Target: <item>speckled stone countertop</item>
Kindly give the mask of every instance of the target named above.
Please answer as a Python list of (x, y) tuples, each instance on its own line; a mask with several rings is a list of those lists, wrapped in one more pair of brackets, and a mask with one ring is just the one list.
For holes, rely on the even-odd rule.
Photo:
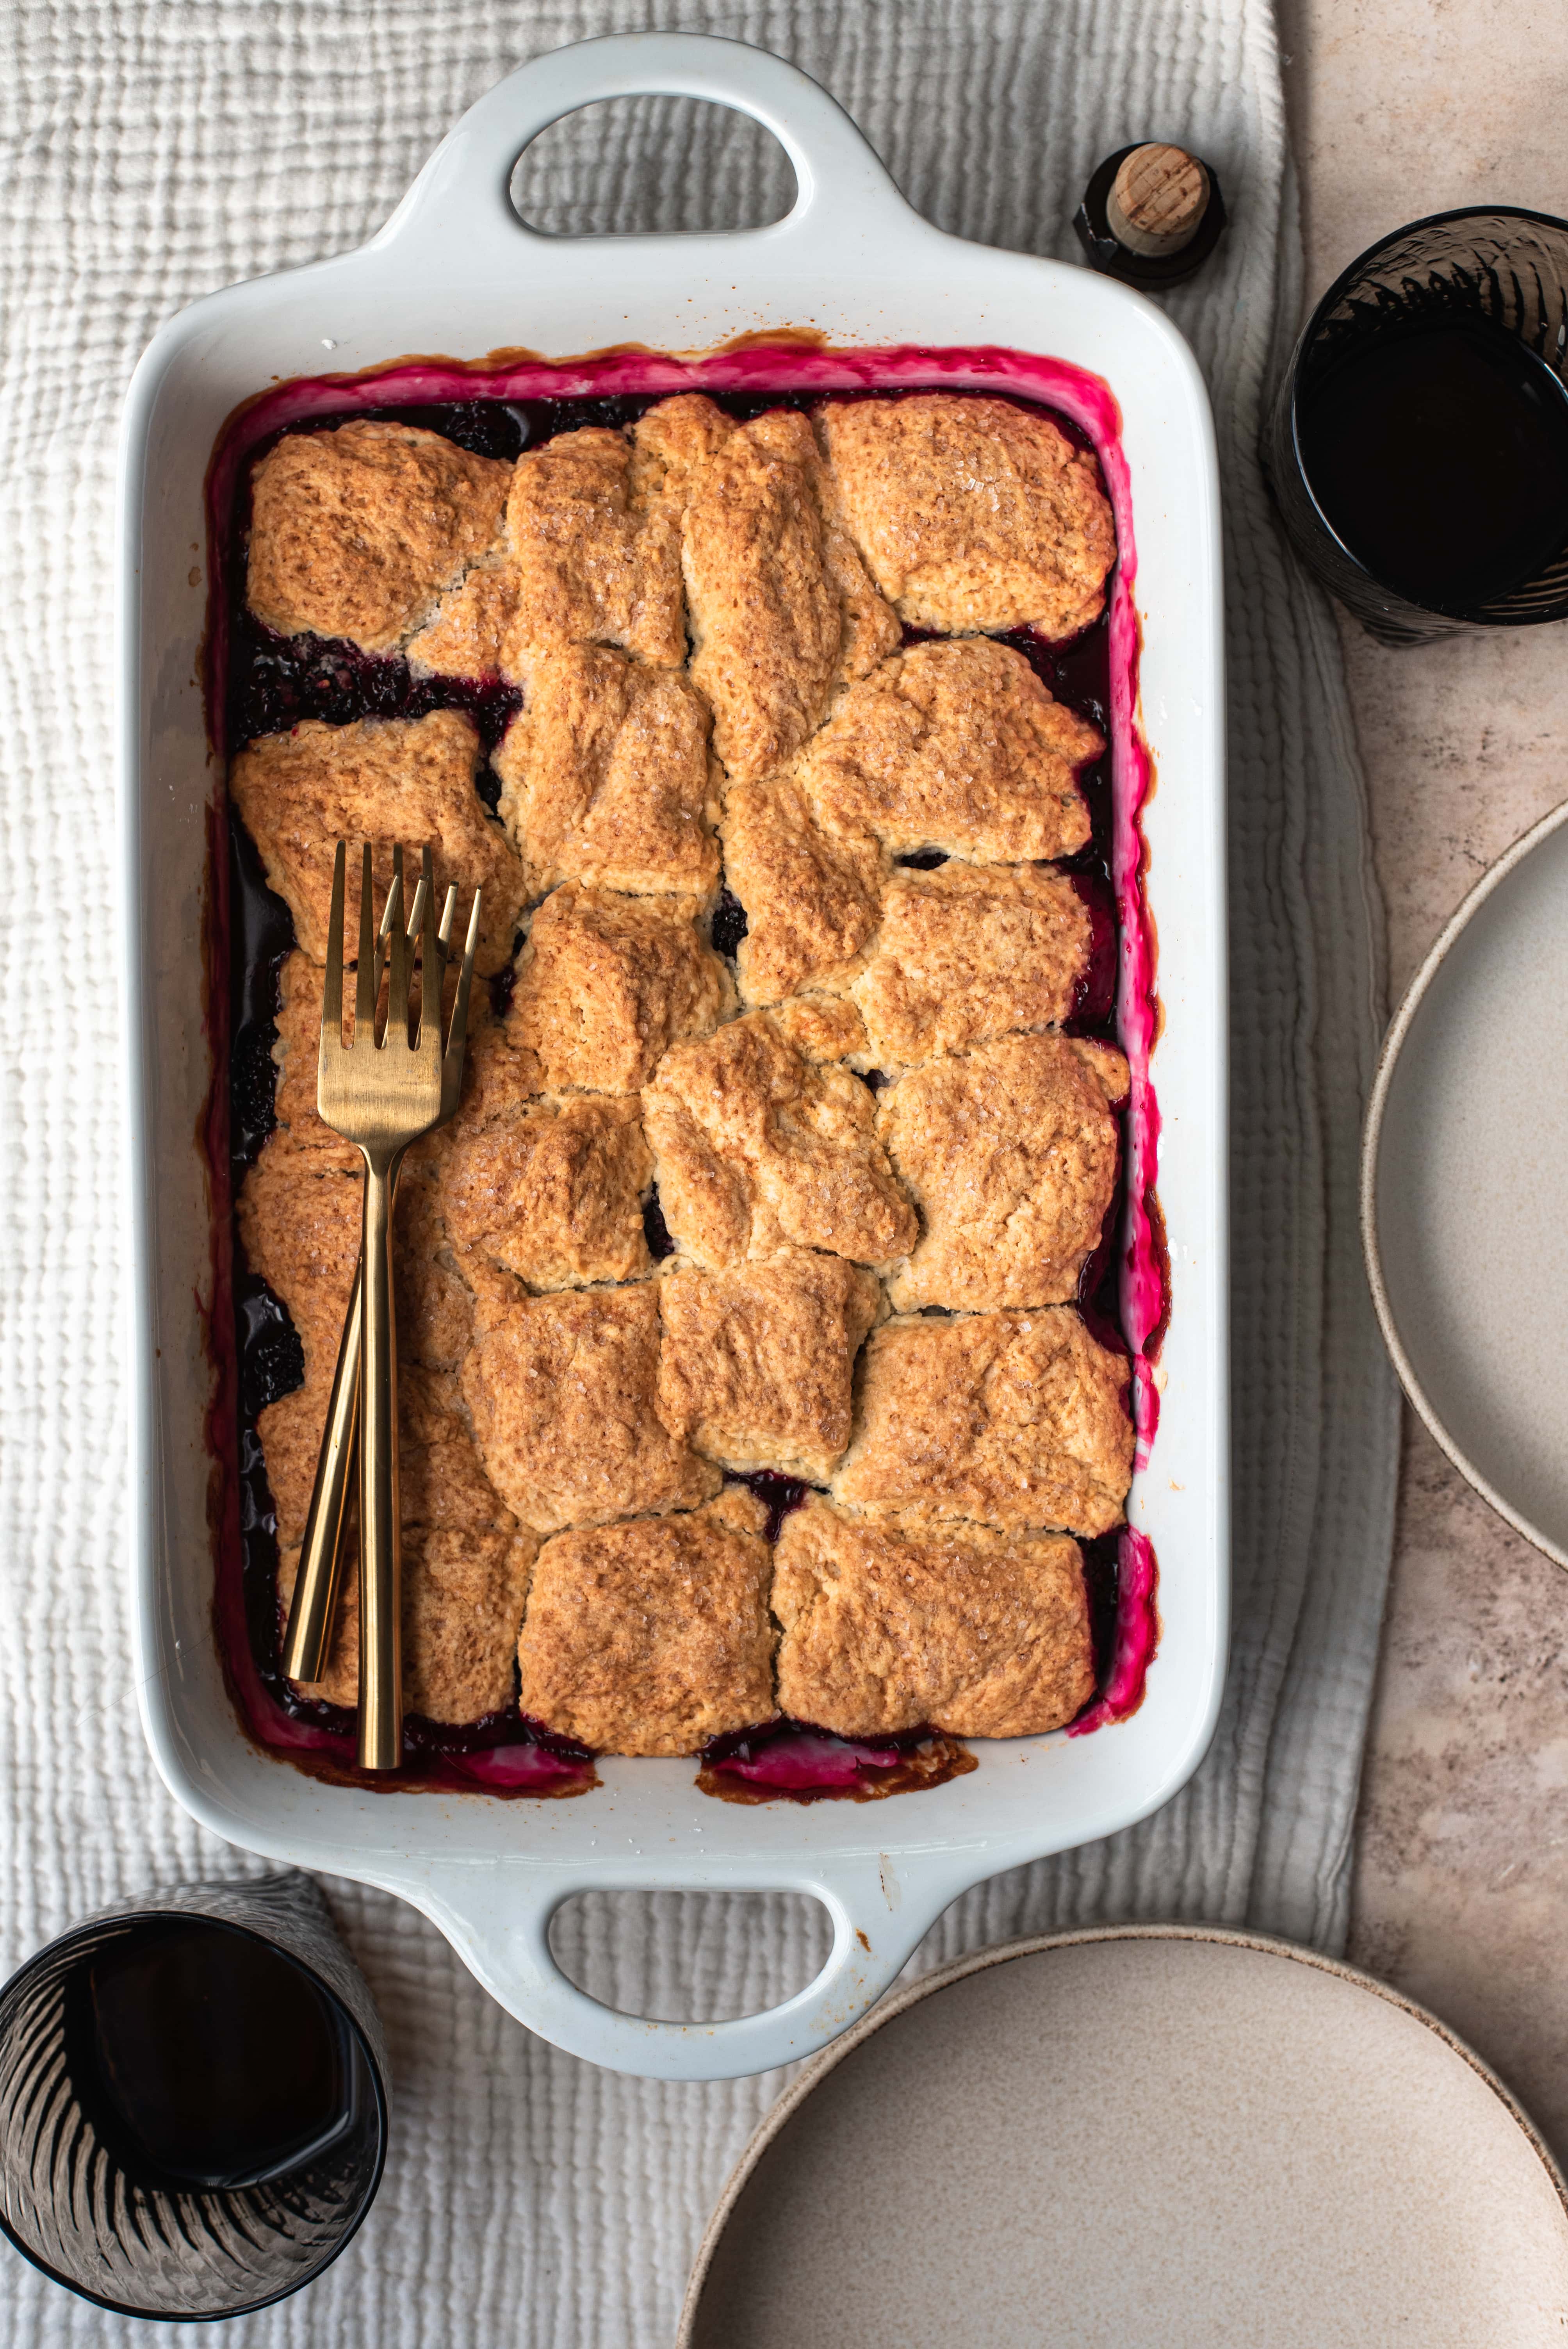
[[(1408, 1412), (1396, 1560), (1361, 1810), (1350, 1957), (1431, 2006), (1502, 2072), (1568, 2162), (1568, 1577), (1491, 1515)], [(1357, 253), (1403, 222), (1469, 202), (1508, 202), (1568, 216), (1568, 11), (1556, 0), (1280, 0), (1286, 92), (1303, 188), (1308, 306)], [(1388, 924), (1391, 999), (1396, 1002), (1445, 920), (1488, 864), (1568, 792), (1568, 624), (1414, 650), (1386, 650), (1345, 621), (1342, 631)]]

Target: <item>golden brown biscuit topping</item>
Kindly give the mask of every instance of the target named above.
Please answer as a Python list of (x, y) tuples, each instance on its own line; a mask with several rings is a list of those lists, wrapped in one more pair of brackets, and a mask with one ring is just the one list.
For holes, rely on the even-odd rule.
[(881, 1286), (872, 1275), (839, 1257), (790, 1249), (776, 1257), (716, 1273), (677, 1259), (659, 1286), (663, 1329), (658, 1394), (659, 1414), (672, 1434), (735, 1471), (766, 1469), (814, 1480), (824, 1478), (850, 1440), (853, 1366), (858, 1349), (882, 1308)]
[(635, 1100), (581, 1095), (511, 1105), (486, 1121), (461, 1121), (452, 1128), (438, 1158), (440, 1211), (459, 1269), (477, 1290), (492, 1266), (537, 1291), (637, 1279), (651, 1268), (642, 1211), (653, 1172)]
[(709, 750), (709, 712), (695, 688), (679, 673), (641, 666), (605, 647), (584, 646), (541, 657), (531, 664), (526, 709), (511, 724), (492, 761), (503, 786), (499, 812), (521, 854), (531, 898), (572, 880), (626, 894), (711, 896), (718, 885), (717, 794)]
[(521, 1710), (551, 1729), (604, 1752), (645, 1755), (693, 1754), (709, 1739), (769, 1717), (773, 1708), (771, 1660), (775, 1636), (767, 1608), (773, 1554), (761, 1537), (767, 1514), (748, 1493), (731, 1489), (707, 1506), (688, 1513), (556, 1536), (540, 1549), (518, 1651)]
[(477, 678), (498, 677), (517, 616), (518, 584), (515, 569), (502, 550), (471, 570), (459, 586), (444, 597), (431, 619), (408, 642), (404, 650), (416, 673)]
[(500, 645), (502, 673), (527, 680), (533, 655), (575, 644), (609, 644), (658, 665), (678, 667), (686, 659), (686, 636), (682, 615), (677, 512), (661, 492), (655, 471), (637, 453), (641, 427), (631, 434), (593, 427), (558, 435), (517, 460), (507, 507), (507, 539), (515, 600), (512, 622)]
[(878, 1127), (895, 1169), (920, 1207), (924, 1229), (905, 1268), (890, 1281), (890, 1296), (902, 1311), (934, 1305), (967, 1310), (1067, 1302), (1076, 1296), (1081, 1270), (1097, 1246), (1114, 1194), (1119, 1140), (1110, 1106), (1126, 1097), (1127, 1063), (1114, 1047), (1046, 1035), (1016, 1035), (926, 1062), (907, 1072), (883, 1095)]
[(307, 1379), (318, 1374), (330, 1381), (357, 1259), (362, 1216), (359, 1170), (334, 1165), (325, 1154), (293, 1145), (290, 1134), (282, 1129), (273, 1136), (246, 1176), (235, 1207), (238, 1234), (248, 1268), (268, 1284), (287, 1305), (303, 1347)]
[(934, 870), (896, 872), (882, 892), (881, 927), (851, 992), (863, 1017), (871, 1061), (885, 1071), (1016, 1030), (1057, 1025), (1072, 1015), (1088, 969), (1093, 931), (1089, 909), (1069, 877), (1032, 865), (975, 867), (951, 862)]
[(727, 883), (747, 913), (748, 929), (736, 957), (740, 990), (748, 1005), (773, 1005), (808, 986), (846, 973), (877, 928), (885, 858), (874, 838), (830, 832), (816, 822), (805, 795), (792, 780), (779, 778), (767, 783), (733, 786), (727, 797), (722, 827)]
[[(406, 1702), (435, 1721), (471, 1721), (511, 1703), (515, 1654), (526, 1714), (603, 1751), (677, 1754), (785, 1712), (855, 1738), (931, 1725), (951, 1735), (1031, 1735), (1072, 1718), (1094, 1687), (1078, 1545), (1119, 1525), (1132, 1461), (1127, 1363), (1068, 1309), (1114, 1197), (1126, 1064), (1114, 1047), (1054, 1033), (1078, 1008), (1094, 942), (1090, 908), (1050, 859), (1077, 854), (1091, 831), (1078, 771), (1105, 746), (1013, 647), (977, 637), (903, 646), (889, 597), (915, 626), (1069, 633), (1099, 610), (1115, 542), (1093, 467), (1049, 421), (989, 398), (923, 394), (736, 419), (699, 395), (657, 402), (633, 428), (565, 432), (501, 467), (407, 427), (373, 424), (281, 441), (257, 470), (250, 592), (261, 618), (406, 654), (416, 673), (521, 683), (524, 703), (494, 754), (502, 823), (480, 800), (480, 739), (465, 715), (296, 726), (238, 753), (230, 789), (300, 942), (281, 972), (275, 1130), (242, 1187), (239, 1238), (299, 1330), (305, 1382), (261, 1414), (287, 1607), (359, 1235), (358, 1162), (315, 1114), (316, 1044), (333, 844), (371, 839), (380, 899), (396, 840), (435, 844), (438, 885), (486, 893), (480, 962), (458, 1117), (407, 1154), (397, 1208)], [(720, 1472), (830, 1481), (767, 1545), (765, 1510)], [(357, 1630), (351, 1586), (318, 1696), (356, 1701)], [(709, 939), (721, 878), (747, 916), (733, 979)]]
[(898, 641), (897, 624), (874, 593), (824, 487), (820, 452), (807, 418), (781, 409), (738, 425), (699, 395), (664, 401), (641, 420), (640, 440), (665, 465), (668, 493), (681, 504), (683, 566), (693, 640), (691, 674), (713, 709), (716, 749), (733, 781), (758, 781), (789, 759), (820, 722), (833, 685), (863, 670)]
[[(537, 1537), (516, 1526), (456, 1532), (406, 1524), (403, 1537), (402, 1643), (404, 1702), (408, 1711), (440, 1723), (469, 1723), (504, 1709), (513, 1702), (515, 1643), (538, 1544)], [(302, 1694), (349, 1708), (358, 1703), (358, 1567), (356, 1556), (348, 1561), (325, 1669), (319, 1682), (298, 1684)], [(284, 1622), (296, 1581), (300, 1552), (297, 1547), (282, 1552), (278, 1578), (280, 1614)]]
[(655, 1413), (661, 1322), (656, 1288), (646, 1283), (624, 1288), (580, 1289), (531, 1298), (519, 1286), (511, 1300), (487, 1295), (478, 1306), (475, 1343), (463, 1366), (463, 1390), (486, 1469), (519, 1520), (543, 1534), (569, 1526), (604, 1524), (619, 1516), (692, 1507), (718, 1491), (720, 1472), (670, 1436)]
[[(357, 1177), (364, 1164), (358, 1149), (346, 1143), (321, 1120), (316, 1110), (323, 981), (321, 968), (298, 948), (289, 952), (279, 972), (279, 1001), (273, 1059), (277, 1072), (273, 1105), (275, 1120), (293, 1148), (318, 1154), (323, 1165)], [(352, 1009), (346, 1015), (346, 1031), (353, 1035)]]
[(873, 1334), (864, 1354), (855, 1442), (831, 1484), (836, 1499), (880, 1514), (899, 1512), (907, 1519), (972, 1519), (1005, 1529), (1056, 1527), (1088, 1537), (1108, 1534), (1120, 1524), (1132, 1466), (1134, 1432), (1127, 1406), (1129, 1371), (1126, 1356), (1099, 1344), (1070, 1308), (892, 1319)]
[(874, 837), (893, 856), (933, 851), (981, 863), (1049, 859), (1074, 854), (1089, 840), (1089, 815), (1076, 781), (1078, 769), (1105, 748), (1096, 730), (1052, 698), (1022, 656), (1006, 646), (969, 641), (920, 645), (894, 657), (844, 693), (799, 764), (799, 781), (824, 824), (841, 833)]
[(841, 1061), (858, 1066), (866, 1063), (867, 1038), (863, 1019), (852, 1000), (827, 992), (807, 992), (773, 1006), (769, 1015), (774, 1030), (810, 1061), (824, 1062)]
[(246, 596), (257, 617), (286, 636), (304, 633), (350, 640), (369, 652), (395, 651), (428, 614), (439, 595), (485, 555), (499, 535), (512, 466), (470, 454), (440, 435), (397, 423), (356, 419), (320, 432), (285, 434), (259, 463), (253, 478)]
[(694, 900), (631, 897), (568, 882), (546, 899), (533, 917), (520, 961), (511, 1023), (521, 1048), (536, 1057), (545, 1090), (633, 1093), (646, 1082), (663, 1054), (676, 1040), (708, 1034), (734, 1004), (727, 972), (698, 934)]
[[(438, 900), (455, 883), (465, 909), (476, 887), (484, 893), (477, 966), (481, 974), (498, 971), (508, 961), (525, 894), (520, 860), (473, 787), (480, 759), (479, 738), (469, 719), (455, 711), (439, 710), (419, 720), (366, 719), (342, 727), (305, 720), (288, 733), (261, 738), (238, 753), (230, 765), (229, 792), (265, 864), (268, 883), (290, 905), (300, 947), (315, 963), (325, 963), (335, 844), (372, 843), (375, 900), (379, 908), (392, 882), (392, 845), (402, 843), (407, 872), (418, 876), (422, 845), (432, 845)], [(359, 916), (359, 859), (351, 854), (346, 872), (346, 953), (355, 953)]]
[(876, 1135), (875, 1100), (860, 1080), (839, 1067), (810, 1061), (767, 1013), (752, 1013), (726, 1026), (704, 1042), (676, 1045), (665, 1057), (643, 1095), (645, 1133), (654, 1154), (663, 1213), (670, 1234), (700, 1263), (717, 1268), (746, 1257), (771, 1257), (787, 1246), (821, 1249), (869, 1265), (890, 1261), (913, 1245), (918, 1228), (913, 1210)]
[(1002, 399), (936, 393), (898, 398), (830, 403), (817, 419), (848, 525), (877, 585), (909, 625), (955, 633), (1029, 628), (1052, 640), (1073, 636), (1099, 616), (1116, 550), (1111, 511), (1097, 480), (1095, 461), (1047, 419)]
[[(471, 1333), (472, 1304), (433, 1259), (438, 1237), (429, 1222), (428, 1174), (413, 1164), (398, 1195), (397, 1315), (399, 1337), (398, 1403), (403, 1559), (404, 1693), (407, 1708), (439, 1722), (469, 1722), (511, 1702), (513, 1646), (537, 1537), (518, 1526), (484, 1473), (454, 1373)], [(361, 1188), (281, 1125), (246, 1176), (237, 1212), (247, 1263), (287, 1306), (304, 1351), (304, 1382), (263, 1411), (258, 1423), (280, 1545), (279, 1600), (286, 1617), (313, 1486), (343, 1319), (356, 1271), (361, 1231)], [(323, 1680), (303, 1692), (347, 1707), (358, 1702), (357, 1552), (351, 1537), (335, 1635)]]
[(778, 1658), (779, 1701), (785, 1713), (846, 1736), (868, 1738), (928, 1724), (954, 1734), (1004, 1737), (1040, 1734), (1070, 1722), (1094, 1692), (1094, 1672), (1087, 1598), (1078, 1546), (1063, 1536), (1000, 1534), (975, 1526), (912, 1528), (848, 1516), (814, 1495), (784, 1521), (777, 1548), (771, 1607), (784, 1628)]

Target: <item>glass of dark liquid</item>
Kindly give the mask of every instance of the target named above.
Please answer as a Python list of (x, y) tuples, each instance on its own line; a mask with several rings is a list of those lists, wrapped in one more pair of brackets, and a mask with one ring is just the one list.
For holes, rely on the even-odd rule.
[(0, 2225), (14, 2245), (54, 2281), (118, 2313), (187, 2320), (236, 2316), (289, 2294), (318, 2275), (356, 2232), (379, 2185), (387, 2139), (387, 2053), (372, 1998), (311, 1878), (293, 1871), (256, 1881), (186, 1885), (143, 1896), (88, 1919), (33, 1957), (0, 1992)]
[(1298, 342), (1264, 435), (1263, 460), (1296, 551), (1326, 585), (1376, 636), (1392, 643), (1418, 643), (1462, 629), (1527, 625), (1568, 616), (1568, 222), (1498, 206), (1441, 213), (1395, 232), (1351, 264), (1317, 306)]

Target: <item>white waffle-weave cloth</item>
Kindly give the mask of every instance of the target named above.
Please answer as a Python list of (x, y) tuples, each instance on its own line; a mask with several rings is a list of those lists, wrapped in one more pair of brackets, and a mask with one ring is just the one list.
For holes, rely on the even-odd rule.
[[(0, 1219), (0, 1756), (6, 1830), (0, 1961), (7, 1970), (74, 1918), (144, 1884), (259, 1867), (202, 1835), (167, 1798), (142, 1744), (127, 1667), (120, 1051), (112, 955), (111, 478), (118, 411), (135, 358), (162, 319), (211, 288), (351, 247), (375, 230), (463, 108), (522, 57), (604, 31), (689, 28), (738, 36), (798, 61), (845, 104), (914, 204), (947, 230), (1006, 247), (1076, 257), (1069, 217), (1094, 163), (1139, 136), (1181, 140), (1218, 168), (1233, 222), (1214, 259), (1168, 304), (1205, 367), (1217, 413), (1227, 510), (1233, 889), (1235, 1632), (1225, 1710), (1212, 1753), (1191, 1787), (1159, 1816), (1119, 1838), (982, 1886), (940, 1920), (915, 1967), (1017, 1933), (1128, 1917), (1247, 1920), (1335, 1949), (1343, 1939), (1357, 1786), (1392, 1533), (1397, 1403), (1359, 1275), (1355, 1194), (1357, 1129), (1381, 1025), (1381, 921), (1337, 649), (1329, 614), (1284, 555), (1254, 460), (1261, 405), (1299, 311), (1299, 245), (1270, 0), (61, 0), (15, 8), (0, 107), (6, 196), (0, 212), (0, 539), (8, 589), (0, 616), (0, 826), (10, 913), (1, 930), (6, 1187)], [(710, 2086), (643, 2084), (583, 2066), (526, 2033), (488, 2000), (423, 1919), (387, 1897), (329, 1885), (336, 1916), (375, 1987), (395, 2054), (395, 2145), (377, 2206), (347, 2254), (304, 2294), (211, 2333), (230, 2349), (653, 2349), (668, 2341), (704, 2216), (779, 2077)], [(723, 227), (778, 216), (789, 200), (783, 158), (752, 126), (666, 99), (594, 109), (545, 133), (523, 167), (527, 212), (550, 228)], [(565, 1961), (593, 1992), (644, 2014), (711, 2016), (769, 2004), (809, 1976), (823, 1951), (817, 1911), (789, 1897), (590, 1899), (570, 1916)], [(0, 2336), (27, 2347), (199, 2342), (210, 2329), (132, 2324), (76, 2302), (0, 2248)]]

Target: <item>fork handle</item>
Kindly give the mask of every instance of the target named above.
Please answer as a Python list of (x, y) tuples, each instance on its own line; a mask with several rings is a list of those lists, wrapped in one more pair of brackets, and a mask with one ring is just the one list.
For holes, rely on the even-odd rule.
[(346, 1551), (345, 1530), (358, 1458), (358, 1394), (362, 1348), (362, 1258), (356, 1267), (335, 1368), (284, 1644), (283, 1670), (289, 1680), (305, 1684), (319, 1682), (325, 1671), (338, 1601)]
[(364, 1770), (387, 1771), (398, 1768), (402, 1756), (400, 1553), (396, 1338), (392, 1272), (392, 1211), (396, 1175), (402, 1154), (366, 1149), (361, 1266), (363, 1309), (362, 1367), (359, 1386), (360, 1525), (360, 1631), (358, 1761)]
[[(338, 1606), (346, 1552), (345, 1528), (358, 1467), (358, 1415), (363, 1325), (363, 1254), (356, 1263), (329, 1401), (284, 1645), (283, 1666), (285, 1676), (295, 1682), (316, 1683), (325, 1671)], [(399, 1164), (393, 1185), (395, 1203), (401, 1168)]]

